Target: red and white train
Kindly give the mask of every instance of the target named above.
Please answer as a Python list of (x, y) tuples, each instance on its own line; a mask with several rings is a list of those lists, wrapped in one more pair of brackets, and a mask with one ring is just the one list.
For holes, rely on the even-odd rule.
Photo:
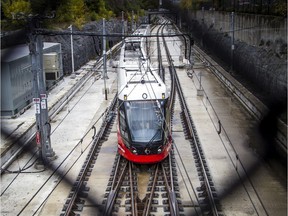
[(168, 156), (172, 144), (171, 131), (171, 114), (168, 106), (169, 102), (169, 97), (166, 85), (160, 78), (156, 71), (151, 68), (150, 61), (146, 54), (147, 46), (147, 37), (141, 37), (141, 36), (150, 34), (149, 25), (141, 25), (134, 34), (140, 37), (130, 37), (125, 39), (121, 49), (119, 63), (117, 71), (118, 75), (118, 130), (117, 134), (118, 138), (118, 152), (128, 160), (140, 164), (147, 164), (156, 163), (161, 161)]

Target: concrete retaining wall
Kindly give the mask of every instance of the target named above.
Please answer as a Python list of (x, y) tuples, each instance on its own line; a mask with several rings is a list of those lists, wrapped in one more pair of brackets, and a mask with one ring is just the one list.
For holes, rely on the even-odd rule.
[[(234, 13), (234, 34), (235, 40), (238, 40), (247, 43), (248, 45), (264, 47), (269, 50), (271, 50), (276, 53), (283, 58), (287, 58), (287, 18), (280, 17), (259, 15), (249, 14), (242, 14)], [(196, 20), (201, 23), (203, 21), (208, 28), (212, 28), (224, 34), (229, 34), (227, 35), (232, 36), (232, 29), (231, 25), (232, 21), (231, 17), (231, 13), (214, 11), (214, 10), (206, 10), (202, 11), (198, 11), (190, 12), (190, 17)]]
[(182, 14), (182, 19), (183, 25), (201, 47), (213, 55), (215, 60), (219, 61), (226, 65), (226, 69), (233, 69), (233, 73), (236, 77), (240, 78), (242, 83), (258, 97), (267, 104), (277, 101), (287, 102), (287, 38), (286, 25), (288, 19), (278, 19), (277, 23), (275, 17), (264, 17), (249, 15), (235, 15), (235, 29), (243, 29), (235, 34), (235, 47), (232, 58), (231, 46), (230, 17), (229, 13), (224, 14), (220, 12), (207, 11), (187, 12)]
[[(74, 59), (74, 64), (75, 70), (79, 69), (79, 68), (90, 60), (102, 55), (102, 37), (94, 36), (87, 36), (73, 35)], [(62, 47), (63, 57), (63, 68), (65, 74), (70, 74), (72, 70), (71, 50), (70, 35), (58, 35), (54, 36), (43, 36), (43, 41), (50, 41), (57, 42), (61, 43)], [(106, 21), (106, 34), (115, 33), (121, 33), (122, 27), (121, 21), (114, 20), (112, 21)], [(83, 31), (92, 32), (97, 34), (102, 35), (103, 32), (102, 27), (102, 20), (97, 22), (93, 22), (88, 24), (84, 26)], [(122, 38), (112, 37), (106, 39), (107, 43), (111, 45), (116, 43)], [(73, 30), (79, 30), (74, 28), (73, 28)]]

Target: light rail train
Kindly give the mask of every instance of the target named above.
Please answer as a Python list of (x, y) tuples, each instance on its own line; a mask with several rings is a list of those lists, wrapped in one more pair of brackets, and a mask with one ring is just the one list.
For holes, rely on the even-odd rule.
[(149, 45), (149, 41), (148, 37), (142, 37), (150, 34), (150, 26), (142, 24), (135, 32), (133, 37), (125, 38), (121, 49), (119, 62), (117, 71), (118, 75), (118, 129), (117, 133), (118, 139), (118, 152), (128, 160), (136, 163), (145, 164), (158, 163), (168, 156), (172, 143), (170, 119), (171, 121), (171, 111), (168, 106), (169, 98), (167, 87), (156, 71), (151, 67), (151, 63), (148, 57), (147, 50)]

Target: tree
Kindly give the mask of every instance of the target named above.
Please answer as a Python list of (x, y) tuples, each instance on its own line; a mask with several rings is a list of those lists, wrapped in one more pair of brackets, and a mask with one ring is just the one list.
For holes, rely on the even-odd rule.
[(84, 0), (62, 0), (60, 3), (60, 4), (56, 11), (56, 19), (60, 22), (72, 22), (78, 26), (76, 27), (81, 27), (81, 25), (85, 23), (86, 19), (85, 20), (85, 15), (87, 11), (86, 5), (84, 4)]
[(107, 4), (106, 4), (105, 0), (86, 0), (86, 4), (89, 9), (91, 14), (91, 18), (92, 20), (96, 20), (99, 19), (104, 18), (108, 19), (115, 16), (114, 12), (106, 7)]
[(58, 1), (56, 0), (48, 0), (50, 1), (44, 0), (30, 0), (31, 7), (34, 14), (48, 14), (52, 12), (52, 11), (56, 11), (56, 9), (58, 6)]
[(192, 9), (192, 0), (181, 0), (180, 4), (181, 8), (186, 9)]
[(27, 16), (32, 12), (30, 2), (29, 2), (25, 0), (17, 0), (5, 2), (6, 1), (1, 0), (2, 8), (3, 12), (5, 17), (9, 19), (15, 19), (17, 15), (20, 15)]

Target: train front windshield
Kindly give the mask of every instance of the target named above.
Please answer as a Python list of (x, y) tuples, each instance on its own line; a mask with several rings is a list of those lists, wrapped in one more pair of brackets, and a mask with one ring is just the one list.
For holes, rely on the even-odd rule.
[(127, 123), (130, 130), (131, 138), (133, 142), (145, 143), (150, 142), (156, 142), (162, 139), (163, 130), (162, 130), (164, 118), (163, 119), (164, 111), (164, 101), (130, 101), (124, 103), (125, 105), (127, 117)]

